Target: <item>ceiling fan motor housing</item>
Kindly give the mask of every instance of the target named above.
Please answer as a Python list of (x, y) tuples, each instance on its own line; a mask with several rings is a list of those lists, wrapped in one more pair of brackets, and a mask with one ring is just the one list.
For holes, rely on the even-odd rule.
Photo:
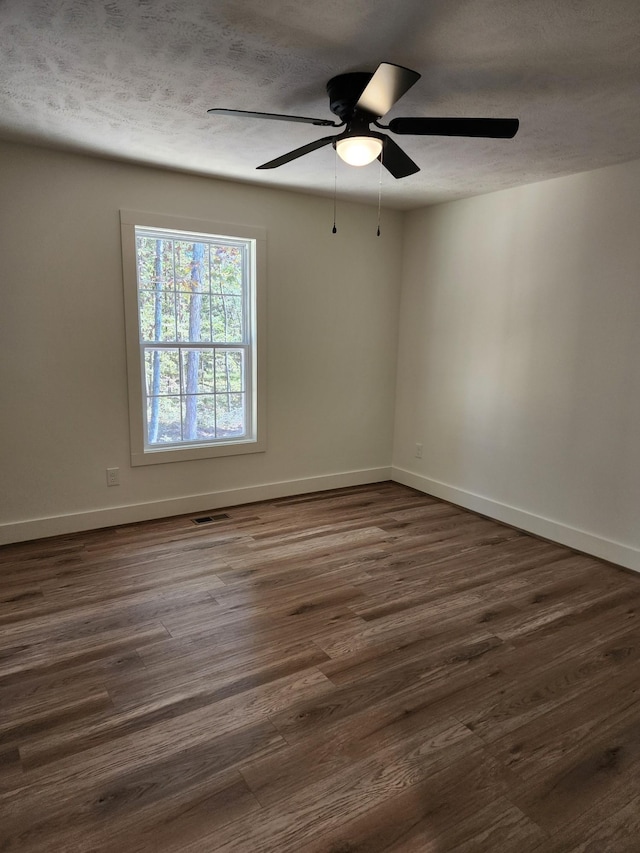
[(354, 72), (335, 76), (329, 80), (326, 87), (330, 102), (330, 110), (347, 124), (354, 116), (355, 106), (367, 85), (374, 74), (367, 72)]

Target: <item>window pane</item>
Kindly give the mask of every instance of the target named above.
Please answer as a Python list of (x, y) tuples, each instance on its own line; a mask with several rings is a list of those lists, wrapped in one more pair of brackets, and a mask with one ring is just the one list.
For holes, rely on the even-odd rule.
[(160, 239), (152, 237), (142, 237), (138, 236), (136, 241), (137, 249), (138, 285), (140, 289), (159, 289), (168, 290), (174, 288), (173, 273), (173, 241)]
[(208, 393), (213, 393), (215, 390), (214, 350), (203, 350), (201, 353), (200, 362), (199, 385), (201, 392)]
[(207, 294), (201, 296), (200, 309), (200, 336), (199, 340), (205, 342), (209, 342), (212, 340), (211, 327), (211, 297)]
[(219, 392), (239, 392), (244, 391), (243, 358), (244, 354), (242, 350), (235, 350), (231, 351), (217, 351), (215, 358), (215, 390)]
[(218, 394), (216, 397), (216, 438), (239, 437), (246, 433), (245, 421), (244, 400), (245, 394)]
[(178, 290), (185, 290), (190, 289), (192, 256), (192, 249), (193, 243), (185, 241), (174, 240), (174, 251), (173, 260), (175, 271), (176, 286)]
[(207, 342), (211, 340), (210, 314), (210, 298), (200, 293), (191, 293), (179, 292), (177, 298), (178, 340), (188, 342)]
[(213, 330), (213, 340), (220, 342), (243, 342), (242, 308), (242, 298), (234, 296), (213, 296), (211, 305)]
[(183, 381), (183, 394), (202, 394), (214, 392), (214, 351), (207, 349), (183, 349), (182, 353)]
[(139, 309), (140, 341), (158, 340), (154, 336), (155, 306), (156, 296), (153, 291), (141, 291), (139, 294)]
[(149, 237), (138, 237), (136, 241), (137, 260), (138, 270), (138, 283), (140, 288), (154, 289), (155, 285), (154, 264), (155, 245), (156, 241)]
[(183, 440), (210, 440), (216, 438), (215, 423), (215, 397), (211, 395), (200, 395), (183, 397)]
[(147, 347), (145, 354), (146, 389), (149, 396), (180, 394), (180, 376), (178, 350), (152, 349)]
[(174, 240), (174, 256), (173, 261), (175, 268), (176, 285), (178, 290), (209, 290), (209, 247), (206, 243), (178, 240)]
[(175, 300), (172, 292), (164, 291), (157, 293), (153, 291), (139, 291), (139, 310), (141, 341), (149, 341), (154, 342), (175, 340)]
[(168, 397), (150, 397), (147, 401), (148, 444), (157, 444), (182, 441), (180, 396), (170, 396)]
[(212, 272), (211, 283), (212, 292), (220, 294), (233, 294), (240, 295), (242, 291), (244, 251), (238, 247), (211, 245), (211, 268)]

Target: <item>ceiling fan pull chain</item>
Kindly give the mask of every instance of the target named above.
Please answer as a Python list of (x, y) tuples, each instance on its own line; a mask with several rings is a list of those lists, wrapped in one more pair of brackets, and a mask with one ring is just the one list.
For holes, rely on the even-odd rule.
[(377, 237), (381, 236), (380, 224), (381, 220), (381, 202), (382, 180), (383, 157), (384, 151), (384, 145), (379, 157), (379, 161), (380, 165), (379, 170), (378, 213), (377, 228)]
[(334, 160), (334, 195), (333, 224), (332, 233), (335, 234), (337, 233), (336, 220), (336, 210), (337, 188), (337, 151), (334, 146), (335, 155)]

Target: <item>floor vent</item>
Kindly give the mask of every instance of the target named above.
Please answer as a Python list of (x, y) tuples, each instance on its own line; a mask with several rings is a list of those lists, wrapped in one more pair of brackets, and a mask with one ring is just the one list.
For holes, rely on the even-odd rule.
[(198, 517), (192, 519), (193, 523), (198, 525), (203, 524), (210, 523), (216, 521), (228, 519), (230, 515), (222, 513), (224, 514), (221, 514)]

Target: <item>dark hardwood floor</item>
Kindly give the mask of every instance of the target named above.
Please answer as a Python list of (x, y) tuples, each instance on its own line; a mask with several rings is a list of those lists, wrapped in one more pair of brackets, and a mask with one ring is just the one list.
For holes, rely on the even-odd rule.
[(393, 484), (385, 483), (228, 509), (208, 525), (183, 517), (9, 546), (0, 553), (0, 851), (103, 853), (219, 853), (260, 851), (438, 853), (616, 853), (640, 851), (640, 577)]

